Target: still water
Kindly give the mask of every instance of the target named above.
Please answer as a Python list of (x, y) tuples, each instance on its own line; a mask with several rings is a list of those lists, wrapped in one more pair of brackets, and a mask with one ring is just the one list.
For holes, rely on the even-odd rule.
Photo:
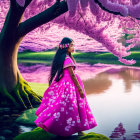
[[(139, 69), (129, 68), (118, 68), (120, 69), (111, 68), (111, 69), (99, 74), (94, 78), (92, 78), (86, 81), (84, 81), (85, 87), (86, 90), (88, 94), (87, 99), (88, 97), (88, 102), (96, 119), (98, 126), (90, 130), (84, 132), (88, 132), (92, 131), (97, 133), (101, 133), (111, 137), (111, 135), (117, 138), (122, 139), (125, 137), (128, 139), (140, 139), (140, 71)], [(116, 127), (117, 132), (113, 132)]]
[[(87, 95), (87, 99), (97, 123), (96, 127), (92, 129), (84, 131), (85, 133), (91, 132), (100, 133), (108, 137), (113, 140), (121, 140), (125, 139), (130, 140), (140, 140), (140, 68), (136, 67), (130, 67), (117, 65), (113, 65), (101, 64), (99, 63), (94, 65), (82, 64), (77, 64), (76, 73), (80, 76), (83, 81)], [(50, 67), (46, 65), (42, 64), (31, 64), (19, 63), (19, 68), (24, 79), (29, 82), (47, 83), (48, 78), (50, 69)]]

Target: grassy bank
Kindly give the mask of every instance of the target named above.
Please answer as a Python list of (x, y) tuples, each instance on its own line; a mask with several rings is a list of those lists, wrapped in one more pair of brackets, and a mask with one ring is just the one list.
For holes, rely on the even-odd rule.
[[(73, 53), (74, 59), (75, 57), (76, 62), (81, 63), (86, 63), (93, 64), (97, 63), (112, 64), (125, 65), (120, 62), (119, 62), (117, 57), (115, 57), (112, 53), (104, 52), (100, 53), (90, 52), (85, 53), (81, 52), (75, 52), (77, 53)], [(31, 63), (47, 63), (45, 64), (50, 65), (55, 54), (55, 51), (49, 51), (45, 52), (26, 52), (18, 53), (18, 62)], [(140, 66), (140, 52), (138, 51), (133, 51), (130, 56), (124, 57), (128, 59), (128, 60), (133, 59), (134, 59), (138, 62), (132, 66)]]
[(28, 83), (33, 91), (37, 94), (43, 97), (43, 95), (45, 91), (48, 87), (48, 84), (46, 83), (40, 83), (28, 82)]

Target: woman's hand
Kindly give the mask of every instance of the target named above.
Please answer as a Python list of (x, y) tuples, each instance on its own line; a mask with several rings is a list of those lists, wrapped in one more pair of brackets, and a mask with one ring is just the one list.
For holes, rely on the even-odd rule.
[(82, 88), (80, 88), (78, 89), (80, 94), (81, 98), (84, 98), (84, 94)]

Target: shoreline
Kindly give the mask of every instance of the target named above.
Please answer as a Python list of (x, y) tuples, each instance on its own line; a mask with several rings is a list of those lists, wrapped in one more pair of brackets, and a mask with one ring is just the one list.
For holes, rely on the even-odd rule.
[[(100, 53), (94, 52), (89, 52), (83, 53), (85, 52), (79, 52), (73, 53), (73, 57), (74, 57), (77, 63), (86, 63), (92, 65), (97, 63), (108, 64), (113, 64), (127, 66), (133, 66), (140, 67), (140, 52), (138, 51), (133, 51), (130, 56), (124, 57), (125, 58), (129, 60), (133, 59), (136, 60), (136, 63), (132, 65), (126, 65), (118, 61), (118, 58), (111, 53), (107, 52), (98, 52)], [(22, 52), (18, 53), (18, 63), (40, 63), (48, 65), (48, 66), (51, 65), (52, 60), (55, 54), (55, 51), (48, 51), (46, 52)]]

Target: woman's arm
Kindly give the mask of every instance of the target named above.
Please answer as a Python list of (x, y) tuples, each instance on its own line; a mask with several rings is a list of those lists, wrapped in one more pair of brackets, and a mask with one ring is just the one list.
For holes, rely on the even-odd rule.
[(72, 66), (69, 66), (68, 69), (72, 79), (76, 86), (80, 94), (81, 98), (84, 98), (84, 94), (82, 89), (77, 79), (77, 78), (74, 73)]

